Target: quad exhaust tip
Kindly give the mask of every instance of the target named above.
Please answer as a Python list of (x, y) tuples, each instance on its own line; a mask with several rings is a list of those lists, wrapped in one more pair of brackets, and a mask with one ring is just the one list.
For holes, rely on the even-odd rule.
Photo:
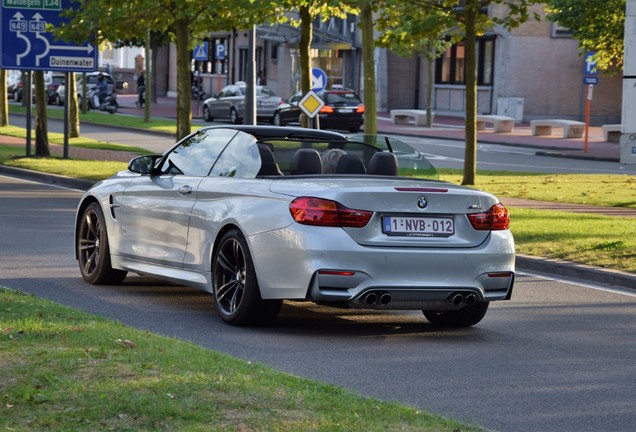
[(461, 293), (455, 293), (448, 297), (447, 301), (451, 303), (455, 306), (464, 306), (469, 307), (474, 305), (477, 301), (477, 296), (472, 293), (465, 295)]
[(387, 292), (382, 293), (370, 292), (363, 297), (363, 302), (368, 305), (378, 305), (387, 306), (391, 302), (392, 298), (391, 294)]

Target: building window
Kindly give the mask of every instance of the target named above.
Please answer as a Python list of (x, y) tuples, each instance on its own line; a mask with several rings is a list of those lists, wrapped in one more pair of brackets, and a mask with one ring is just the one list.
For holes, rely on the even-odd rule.
[(572, 32), (570, 29), (553, 22), (552, 24), (551, 22), (551, 37), (556, 38), (571, 38), (572, 36)]
[[(463, 41), (453, 45), (446, 50), (441, 57), (436, 60), (436, 73), (435, 80), (436, 84), (442, 84), (465, 85), (465, 47)], [(480, 38), (477, 42), (477, 81), (478, 85), (487, 85), (493, 85), (494, 55), (495, 43), (494, 38)]]

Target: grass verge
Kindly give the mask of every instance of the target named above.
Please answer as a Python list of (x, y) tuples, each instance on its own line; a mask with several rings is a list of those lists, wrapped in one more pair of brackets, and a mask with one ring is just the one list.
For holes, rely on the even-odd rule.
[[(493, 171), (478, 171), (475, 187), (492, 193), (501, 198), (506, 197), (519, 198), (546, 201), (621, 207), (636, 208), (636, 176), (616, 174), (564, 174), (524, 173)], [(461, 170), (441, 169), (440, 178), (453, 183), (460, 184), (462, 180)]]
[(481, 429), (398, 404), (382, 402), (350, 393), (341, 388), (288, 375), (258, 364), (243, 361), (181, 341), (130, 328), (113, 321), (86, 314), (51, 302), (0, 287), (0, 393), (2, 400), (0, 411), (0, 430), (71, 431), (92, 430), (143, 431), (157, 430), (166, 431), (437, 431), (469, 432)]
[[(93, 140), (88, 138), (80, 137), (75, 138), (69, 138), (69, 146), (79, 147), (84, 148), (117, 151), (123, 151), (144, 154), (150, 154), (148, 150), (138, 147)], [(0, 128), (0, 134), (2, 135), (26, 139), (26, 129), (13, 126), (4, 126)], [(49, 132), (48, 137), (50, 143), (59, 145), (63, 145), (64, 141), (64, 134)], [(32, 130), (32, 139), (33, 147), (35, 144), (35, 131)], [(24, 157), (24, 151), (20, 150), (20, 154)]]
[[(144, 122), (143, 118), (139, 116), (117, 114), (113, 115), (103, 112), (97, 111), (90, 111), (84, 114), (80, 114), (80, 121), (120, 127), (130, 127), (143, 130), (171, 134), (176, 136), (176, 121), (173, 119), (155, 118), (151, 118), (149, 122)], [(47, 116), (51, 118), (60, 119), (64, 119), (64, 113), (62, 107), (49, 107), (47, 111)], [(9, 110), (11, 114), (26, 114), (26, 107), (14, 104), (10, 104)], [(199, 128), (196, 124), (191, 126), (193, 131)]]

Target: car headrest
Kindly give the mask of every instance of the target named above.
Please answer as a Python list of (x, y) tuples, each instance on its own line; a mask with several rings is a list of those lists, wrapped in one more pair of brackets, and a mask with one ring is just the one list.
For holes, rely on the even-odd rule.
[(398, 173), (398, 164), (397, 157), (393, 153), (385, 152), (378, 152), (373, 155), (368, 162), (367, 171), (370, 174), (379, 175), (396, 176)]
[(356, 156), (352, 154), (343, 154), (338, 161), (335, 172), (339, 174), (366, 174), (366, 169), (362, 161)]
[(274, 159), (273, 152), (267, 144), (261, 143), (257, 144), (261, 160), (261, 167), (256, 176), (279, 175), (283, 175)]
[(290, 166), (290, 172), (295, 175), (312, 174), (322, 174), (322, 164), (319, 152), (316, 149), (302, 148), (295, 152), (292, 158)]

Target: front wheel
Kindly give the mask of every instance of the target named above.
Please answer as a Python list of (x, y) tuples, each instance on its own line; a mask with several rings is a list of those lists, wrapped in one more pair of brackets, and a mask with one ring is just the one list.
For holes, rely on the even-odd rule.
[(229, 324), (239, 326), (268, 324), (276, 318), (282, 305), (282, 300), (262, 300), (252, 260), (244, 236), (237, 230), (233, 229), (227, 232), (221, 239), (214, 255), (212, 268), (214, 301), (219, 315), (223, 321)]
[(276, 126), (284, 126), (281, 121), (281, 117), (279, 112), (275, 112), (272, 120), (272, 124)]
[(240, 119), (236, 110), (237, 109), (232, 108), (230, 111), (230, 122), (233, 124), (239, 124), (240, 120)]
[(205, 121), (209, 121), (209, 122), (213, 121), (213, 118), (210, 112), (209, 106), (205, 105), (203, 107), (203, 117)]
[(468, 327), (477, 324), (484, 318), (489, 306), (489, 302), (479, 302), (471, 306), (467, 306), (457, 310), (427, 311), (422, 311), (427, 320), (434, 325), (442, 327)]
[(83, 212), (78, 224), (77, 247), (80, 271), (84, 280), (92, 284), (100, 285), (103, 284), (119, 284), (125, 279), (127, 272), (125, 271), (113, 269), (111, 265), (109, 245), (105, 221), (103, 213), (100, 207), (95, 201), (87, 206)]

